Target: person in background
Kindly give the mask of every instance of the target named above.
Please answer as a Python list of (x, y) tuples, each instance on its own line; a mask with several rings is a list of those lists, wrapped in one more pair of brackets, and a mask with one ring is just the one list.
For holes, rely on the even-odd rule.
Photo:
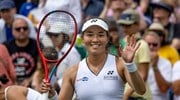
[[(37, 91), (41, 92), (41, 84), (45, 76), (45, 74), (43, 64), (41, 59), (39, 57), (38, 62), (38, 64), (37, 69), (34, 74), (32, 78), (32, 82), (31, 87)], [(56, 60), (58, 59), (58, 53), (56, 49), (54, 47), (50, 46), (45, 46), (43, 45), (45, 49), (42, 50), (42, 51), (44, 55), (47, 59)], [(56, 77), (54, 74), (53, 76), (50, 83), (55, 87), (55, 84), (58, 84), (56, 83), (57, 81)], [(49, 73), (51, 72), (54, 66), (52, 66), (56, 64), (54, 63), (49, 63), (49, 68), (48, 66)], [(59, 92), (58, 90), (57, 92)]]
[(81, 6), (82, 17), (82, 21), (81, 24), (87, 20), (94, 17), (98, 17), (101, 13), (103, 9), (104, 5), (104, 3), (100, 1), (96, 0), (80, 0)]
[(4, 92), (3, 92), (5, 88), (11, 85), (16, 84), (16, 74), (12, 61), (7, 49), (4, 45), (0, 44), (0, 100), (4, 100)]
[(116, 21), (119, 20), (120, 17), (122, 12), (126, 9), (126, 7), (125, 0), (105, 0), (105, 4), (103, 10), (100, 15), (99, 17), (102, 18), (107, 19), (105, 18), (110, 17)]
[[(56, 22), (47, 30), (46, 35), (48, 36), (52, 42), (54, 47), (57, 49), (58, 53), (58, 57), (61, 58), (70, 46), (69, 40), (71, 35), (72, 35), (66, 24), (62, 22)], [(58, 68), (57, 67), (56, 75), (58, 79), (58, 83), (61, 88), (61, 84), (62, 78), (66, 69), (71, 66), (71, 65), (76, 64), (81, 60), (81, 57), (79, 53), (75, 47), (73, 47), (69, 53), (63, 60), (60, 64)]]
[(0, 71), (0, 83), (2, 83), (0, 86), (1, 87), (6, 87), (13, 84), (16, 84), (16, 73), (13, 65), (12, 60), (6, 47), (2, 44), (0, 44), (0, 68), (1, 66)]
[[(174, 2), (175, 1), (171, 0), (169, 3), (168, 0), (164, 0), (154, 3), (152, 3), (151, 6), (153, 8), (152, 12), (153, 22), (158, 22), (162, 24), (165, 29), (167, 29), (168, 32), (166, 33), (168, 33), (166, 39), (165, 38), (166, 42), (172, 43), (174, 45), (179, 45), (179, 42), (175, 42), (175, 44), (174, 43), (174, 42), (172, 41), (177, 40), (180, 38), (179, 32), (180, 34), (180, 23), (174, 23), (170, 22), (170, 18), (171, 14), (175, 11), (174, 10), (172, 3), (171, 5), (170, 2)], [(180, 48), (177, 48), (178, 51)]]
[(0, 17), (1, 15), (0, 24), (0, 43), (2, 43), (6, 41), (9, 41), (15, 38), (13, 37), (12, 32), (12, 25), (13, 21), (17, 18), (22, 18), (26, 20), (27, 21), (30, 34), (29, 36), (32, 38), (35, 38), (36, 36), (36, 31), (32, 23), (29, 19), (24, 16), (16, 14), (16, 7), (13, 1), (14, 0), (0, 0)]
[(29, 30), (28, 24), (26, 20), (22, 18), (18, 18), (13, 21), (12, 27), (12, 31), (14, 38), (13, 40), (5, 42), (4, 44), (7, 48), (9, 52), (13, 62), (14, 66), (16, 70), (17, 82), (19, 85), (28, 86), (30, 86), (30, 84), (32, 76), (36, 69), (37, 65), (38, 51), (36, 43), (36, 40), (33, 39), (29, 37), (30, 33), (30, 28)]
[(159, 56), (158, 54), (158, 50), (160, 47), (160, 39), (159, 35), (152, 31), (146, 31), (143, 37), (146, 42), (148, 43), (150, 50), (151, 60), (149, 73), (148, 77), (148, 81), (152, 94), (152, 100), (169, 100), (168, 95), (169, 97), (168, 90), (170, 89), (172, 80), (172, 65), (170, 61)]
[(173, 48), (167, 40), (166, 42), (167, 33), (165, 29), (162, 25), (163, 24), (157, 23), (159, 22), (156, 22), (152, 23), (148, 29), (149, 31), (153, 31), (154, 32), (160, 36), (161, 46), (158, 51), (159, 56), (163, 58), (168, 59), (171, 63), (172, 65), (177, 61), (180, 59), (179, 56), (178, 52), (174, 47)]
[[(130, 36), (134, 36), (136, 41), (141, 44), (139, 48), (138, 49), (135, 54), (134, 61), (135, 62), (138, 69), (138, 71), (143, 79), (146, 83), (146, 93), (143, 95), (139, 95), (136, 93), (135, 93), (133, 89), (128, 86), (128, 84), (127, 83), (125, 91), (123, 100), (134, 99), (144, 99), (151, 100), (152, 96), (151, 97), (151, 92), (149, 87), (149, 83), (148, 85), (147, 81), (149, 69), (150, 59), (150, 53), (149, 48), (147, 42), (143, 40), (140, 34), (140, 16), (138, 12), (133, 9), (126, 9), (121, 15), (121, 16), (120, 20), (117, 21), (118, 25), (122, 26), (125, 35), (124, 40), (125, 41), (127, 41), (127, 37)], [(127, 46), (127, 43), (126, 44)]]
[(121, 48), (125, 48), (125, 41), (123, 40), (122, 33), (120, 33), (120, 31), (118, 27), (118, 25), (115, 20), (111, 19), (107, 19), (107, 20), (109, 27), (109, 35), (110, 37), (108, 49), (110, 54), (117, 56), (121, 56), (118, 51), (120, 47)]
[(27, 0), (26, 2), (21, 5), (19, 12), (19, 14), (23, 15), (27, 17), (29, 13), (32, 9), (37, 8), (38, 4), (39, 4), (39, 0)]
[(180, 100), (180, 72), (179, 74), (180, 70), (180, 66), (179, 68), (180, 64), (180, 61), (178, 61), (174, 64), (173, 68), (172, 77), (172, 85), (174, 96), (174, 100)]

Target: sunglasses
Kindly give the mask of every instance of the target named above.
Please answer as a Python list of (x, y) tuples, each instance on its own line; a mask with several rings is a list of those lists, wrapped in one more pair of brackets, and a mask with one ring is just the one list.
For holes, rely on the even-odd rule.
[(13, 28), (18, 32), (22, 31), (20, 30), (23, 29), (24, 31), (28, 30), (28, 27), (26, 26), (22, 27)]
[(156, 43), (148, 43), (149, 46), (157, 47), (159, 45)]
[(52, 33), (50, 32), (45, 33), (50, 37), (58, 37), (60, 35), (58, 34)]

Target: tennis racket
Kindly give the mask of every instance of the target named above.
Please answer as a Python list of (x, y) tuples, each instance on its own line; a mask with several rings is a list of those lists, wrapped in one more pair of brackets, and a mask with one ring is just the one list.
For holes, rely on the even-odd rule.
[[(74, 45), (76, 40), (77, 32), (77, 23), (73, 15), (70, 13), (66, 11), (59, 10), (55, 10), (46, 14), (41, 21), (38, 28), (37, 33), (37, 45), (40, 57), (43, 64), (43, 66), (45, 73), (45, 77), (46, 81), (50, 82), (51, 79), (53, 75), (56, 71), (58, 66), (61, 62), (68, 54)], [(72, 35), (72, 39), (69, 48), (66, 48), (66, 52), (62, 55), (62, 57), (57, 60), (54, 60), (46, 58), (42, 51), (43, 51), (43, 48), (50, 46), (54, 46), (52, 45), (53, 43), (51, 37), (56, 38), (59, 34), (60, 33), (64, 33), (67, 35), (71, 34)], [(50, 72), (48, 68), (47, 63), (56, 63), (56, 64), (51, 72), (50, 79), (49, 76), (49, 72)], [(43, 97), (39, 99), (41, 100), (48, 100), (48, 93), (43, 93), (42, 96)], [(64, 38), (60, 38), (60, 39), (64, 39), (65, 37)]]

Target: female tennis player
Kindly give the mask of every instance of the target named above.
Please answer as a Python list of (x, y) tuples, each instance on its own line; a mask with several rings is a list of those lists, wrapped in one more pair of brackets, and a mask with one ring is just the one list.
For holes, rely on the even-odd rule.
[(119, 51), (122, 57), (118, 57), (108, 54), (107, 49), (107, 47), (109, 39), (109, 31), (107, 23), (103, 20), (98, 18), (92, 18), (94, 19), (90, 19), (83, 24), (82, 29), (82, 39), (88, 53), (87, 57), (84, 59), (78, 64), (73, 66), (74, 67), (69, 67), (64, 76), (63, 79), (61, 90), (59, 96), (59, 100), (72, 100), (73, 94), (75, 92), (76, 92), (78, 100), (122, 100), (124, 91), (124, 86), (127, 81), (137, 94), (144, 94), (146, 90), (144, 82), (138, 73), (137, 70), (135, 63), (133, 61), (134, 55), (140, 44), (136, 44), (136, 42), (133, 36), (128, 38), (128, 41), (127, 46), (123, 52), (121, 48)]

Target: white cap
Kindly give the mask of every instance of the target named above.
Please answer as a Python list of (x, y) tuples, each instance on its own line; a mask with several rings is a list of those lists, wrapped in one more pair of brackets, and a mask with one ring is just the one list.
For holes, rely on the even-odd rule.
[(100, 27), (104, 29), (105, 31), (109, 31), (108, 25), (104, 20), (97, 18), (93, 18), (88, 20), (83, 24), (82, 28), (82, 32), (83, 32), (88, 28), (95, 25)]
[(164, 31), (164, 29), (163, 25), (157, 22), (152, 23), (149, 27), (149, 30), (155, 30)]
[(50, 24), (50, 28), (46, 31), (49, 32), (56, 34), (64, 33), (65, 34), (70, 34), (68, 27), (70, 27), (63, 22), (57, 22), (53, 23), (51, 26)]

